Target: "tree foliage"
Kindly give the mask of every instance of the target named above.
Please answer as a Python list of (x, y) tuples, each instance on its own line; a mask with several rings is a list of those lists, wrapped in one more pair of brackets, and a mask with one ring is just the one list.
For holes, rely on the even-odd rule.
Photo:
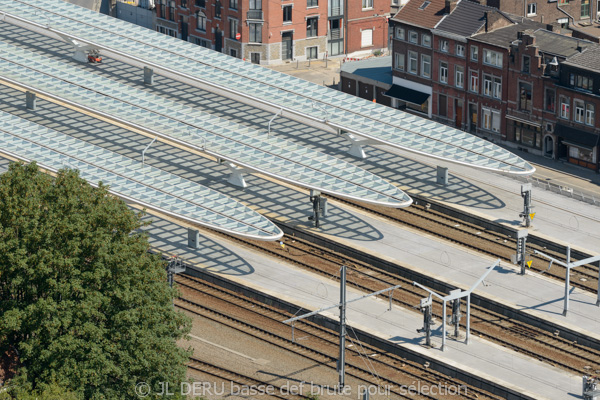
[(160, 391), (159, 382), (169, 382), (171, 387), (178, 387), (185, 376), (188, 353), (175, 345), (190, 330), (189, 318), (174, 310), (172, 303), (173, 291), (166, 283), (165, 265), (158, 256), (149, 254), (147, 237), (136, 232), (141, 226), (141, 216), (130, 210), (124, 202), (109, 195), (106, 186), (92, 187), (73, 170), (61, 170), (55, 178), (39, 172), (35, 164), (13, 163), (0, 178), (0, 350), (16, 349), (20, 361), (14, 385), (31, 390), (46, 390), (46, 385), (56, 385), (83, 398), (104, 399), (136, 398), (134, 389), (137, 382), (148, 382)]

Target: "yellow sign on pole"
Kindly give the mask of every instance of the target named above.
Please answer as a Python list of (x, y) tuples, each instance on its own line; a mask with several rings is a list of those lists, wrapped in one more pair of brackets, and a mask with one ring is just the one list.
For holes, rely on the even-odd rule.
[(532, 262), (532, 260), (528, 261), (527, 261), (526, 265), (530, 268), (531, 268)]
[(529, 215), (532, 220), (534, 218), (536, 213), (530, 213)]

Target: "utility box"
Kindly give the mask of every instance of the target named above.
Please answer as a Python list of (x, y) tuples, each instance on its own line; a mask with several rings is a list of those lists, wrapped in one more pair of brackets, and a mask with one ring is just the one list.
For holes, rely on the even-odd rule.
[(446, 167), (437, 166), (437, 183), (441, 185), (446, 186), (448, 185), (448, 168)]
[(198, 248), (199, 238), (199, 233), (198, 229), (188, 228), (188, 247), (196, 249)]

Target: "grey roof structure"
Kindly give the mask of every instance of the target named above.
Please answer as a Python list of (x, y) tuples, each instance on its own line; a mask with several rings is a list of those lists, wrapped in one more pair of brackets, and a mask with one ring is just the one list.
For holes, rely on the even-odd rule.
[(563, 35), (543, 29), (534, 30), (535, 41), (535, 45), (539, 47), (540, 51), (546, 54), (550, 54), (566, 58), (573, 56), (580, 53), (578, 47), (585, 49), (591, 47), (597, 47), (598, 45), (589, 41), (575, 38)]
[(384, 56), (357, 61), (347, 62), (342, 65), (341, 72), (350, 74), (354, 74), (366, 78), (371, 79), (388, 84), (392, 84), (392, 69), (391, 71), (392, 61), (391, 56)]
[(462, 131), (403, 112), (274, 71), (108, 17), (56, 0), (0, 0), (0, 9), (6, 21), (52, 37), (70, 41), (75, 45), (86, 45), (100, 49), (103, 53), (133, 65), (150, 67), (155, 72), (191, 85), (226, 94), (237, 100), (243, 99), (266, 109), (282, 110), (291, 117), (303, 121), (309, 120), (383, 144), (430, 157), (484, 169), (514, 174), (532, 174), (536, 168), (507, 150)]
[(438, 31), (451, 33), (463, 37), (468, 37), (479, 31), (486, 24), (485, 12), (497, 10), (497, 9), (466, 0), (461, 0), (456, 6), (453, 11), (438, 23), (433, 31), (434, 33), (438, 33)]
[(41, 168), (54, 172), (66, 167), (79, 170), (80, 176), (94, 186), (101, 182), (109, 187), (110, 193), (147, 208), (216, 230), (257, 240), (277, 240), (283, 236), (283, 232), (268, 219), (238, 202), (218, 192), (188, 180), (115, 153), (7, 113), (0, 111), (0, 153), (27, 162), (36, 161)]
[(59, 62), (48, 60), (43, 56), (0, 42), (0, 78), (18, 87), (79, 108), (144, 131), (151, 135), (176, 142), (220, 159), (231, 161), (238, 166), (300, 186), (358, 201), (391, 207), (405, 207), (412, 203), (410, 197), (390, 183), (358, 167), (339, 159), (248, 128), (146, 92)]
[(545, 29), (548, 25), (526, 19), (524, 19), (516, 24), (496, 29), (490, 32), (476, 34), (471, 37), (471, 39), (505, 48), (510, 48), (511, 43), (517, 39), (518, 32), (530, 29), (532, 30)]
[(600, 72), (600, 46), (596, 45), (586, 47), (582, 52), (577, 52), (561, 63), (564, 65), (568, 65), (587, 70), (595, 72)]

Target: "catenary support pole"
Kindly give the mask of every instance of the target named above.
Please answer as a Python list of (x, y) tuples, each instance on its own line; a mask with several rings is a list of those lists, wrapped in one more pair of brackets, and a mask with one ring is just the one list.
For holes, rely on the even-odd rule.
[(339, 341), (340, 345), (339, 350), (338, 368), (339, 378), (339, 389), (342, 390), (345, 386), (345, 347), (346, 325), (345, 319), (346, 315), (346, 267), (344, 264), (341, 269), (340, 286), (340, 326)]

